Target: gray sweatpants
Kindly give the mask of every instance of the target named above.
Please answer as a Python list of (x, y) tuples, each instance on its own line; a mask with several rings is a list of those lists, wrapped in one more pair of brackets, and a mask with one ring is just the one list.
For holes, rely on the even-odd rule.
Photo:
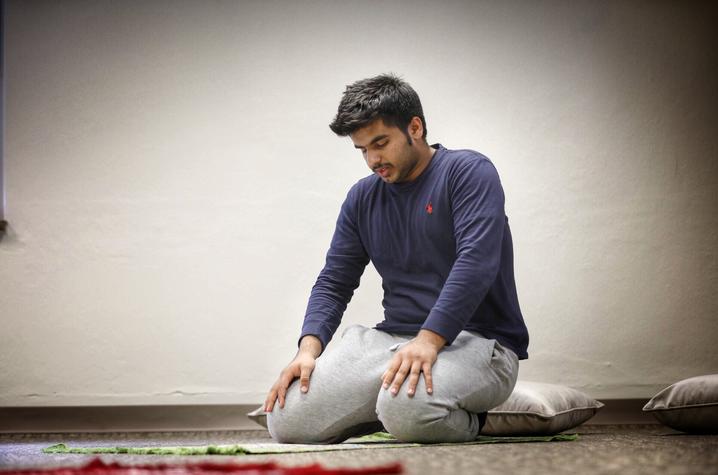
[(267, 418), (268, 428), (273, 438), (283, 443), (336, 443), (353, 436), (370, 433), (384, 428), (400, 440), (411, 442), (459, 442), (474, 440), (480, 431), (478, 414), (498, 406), (510, 396), (518, 376), (518, 359), (515, 353), (492, 339), (487, 339), (474, 332), (462, 331), (451, 345), (442, 349), (432, 370), (434, 393), (427, 395), (422, 375), (413, 398), (407, 396), (405, 382), (396, 396), (381, 387), (381, 378), (396, 350), (412, 338), (355, 325), (345, 329), (338, 347), (318, 358), (310, 380), (310, 387), (307, 393), (300, 393), (298, 380), (291, 384), (287, 393), (285, 406), (282, 410), (277, 403)]

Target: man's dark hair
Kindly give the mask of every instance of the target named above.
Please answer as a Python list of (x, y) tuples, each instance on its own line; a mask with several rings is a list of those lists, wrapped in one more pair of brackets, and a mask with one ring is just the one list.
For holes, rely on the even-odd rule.
[(347, 86), (339, 105), (337, 114), (333, 122), (329, 126), (333, 132), (340, 136), (346, 136), (378, 119), (382, 119), (387, 126), (396, 126), (411, 140), (406, 129), (414, 116), (419, 117), (423, 127), (423, 138), (426, 138), (427, 131), (426, 124), (419, 96), (410, 85), (395, 75), (391, 74), (383, 74), (378, 76), (357, 81)]

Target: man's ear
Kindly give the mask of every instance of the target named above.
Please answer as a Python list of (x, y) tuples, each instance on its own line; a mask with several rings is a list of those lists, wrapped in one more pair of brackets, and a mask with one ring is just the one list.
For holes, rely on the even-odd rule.
[(412, 139), (417, 140), (422, 139), (423, 135), (423, 125), (421, 120), (418, 116), (414, 116), (411, 120), (408, 127), (408, 132)]

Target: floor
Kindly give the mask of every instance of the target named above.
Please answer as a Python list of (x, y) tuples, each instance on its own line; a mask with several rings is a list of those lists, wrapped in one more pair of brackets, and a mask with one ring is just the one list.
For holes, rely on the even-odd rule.
[[(188, 458), (193, 461), (209, 458), (215, 461), (256, 462), (269, 460), (288, 466), (318, 463), (328, 467), (346, 466), (350, 467), (382, 465), (399, 461), (404, 465), (407, 474), (553, 474), (649, 474), (662, 473), (679, 475), (686, 474), (718, 474), (718, 435), (683, 435), (660, 425), (585, 425), (568, 432), (580, 434), (579, 440), (570, 442), (475, 445), (388, 449), (374, 449), (304, 454), (258, 455), (235, 457), (220, 456)], [(246, 431), (72, 434), (0, 434), (0, 468), (13, 468), (81, 465), (92, 457), (74, 454), (56, 455), (42, 454), (42, 448), (61, 442), (78, 446), (119, 445), (196, 445), (270, 441), (267, 431)], [(116, 460), (125, 463), (172, 463), (188, 457), (103, 455), (102, 460)]]

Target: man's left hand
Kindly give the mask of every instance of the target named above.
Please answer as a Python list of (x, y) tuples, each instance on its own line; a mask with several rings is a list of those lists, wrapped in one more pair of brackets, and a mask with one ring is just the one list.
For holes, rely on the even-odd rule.
[(410, 341), (397, 351), (390, 363), (388, 368), (382, 376), (383, 388), (388, 389), (395, 396), (408, 376), (408, 386), (407, 393), (411, 398), (415, 393), (420, 375), (423, 371), (427, 394), (433, 394), (432, 367), (438, 357), (438, 353), (447, 341), (441, 336), (431, 331), (422, 329), (415, 338)]

